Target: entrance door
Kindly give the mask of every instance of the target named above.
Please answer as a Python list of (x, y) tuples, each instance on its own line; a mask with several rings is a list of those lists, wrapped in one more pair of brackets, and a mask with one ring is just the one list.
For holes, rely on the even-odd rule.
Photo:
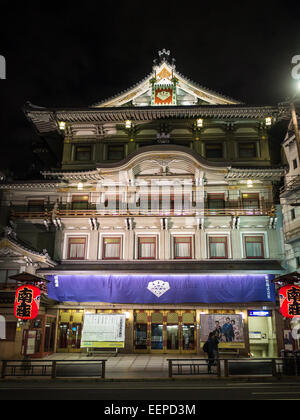
[(155, 353), (159, 353), (163, 352), (164, 348), (164, 316), (163, 311), (152, 311), (151, 316), (151, 349), (150, 347), (151, 352)]
[(67, 349), (68, 347), (68, 343), (69, 327), (69, 323), (60, 323), (59, 328), (58, 349)]
[(173, 310), (158, 310), (154, 311), (148, 310), (135, 311), (135, 321), (134, 328), (135, 332), (134, 343), (135, 352), (144, 353), (196, 353), (197, 349), (196, 342), (196, 315), (195, 311)]

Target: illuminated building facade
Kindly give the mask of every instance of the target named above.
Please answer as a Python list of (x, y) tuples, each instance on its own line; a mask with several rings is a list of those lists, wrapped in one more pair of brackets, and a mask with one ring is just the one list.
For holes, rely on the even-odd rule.
[(283, 252), (274, 193), (283, 175), (283, 168), (273, 165), (270, 153), (270, 129), (287, 111), (279, 106), (249, 106), (198, 85), (178, 72), (168, 51), (163, 50), (154, 62), (153, 71), (142, 82), (114, 97), (89, 107), (78, 109), (49, 109), (27, 104), (24, 112), (41, 136), (48, 139), (49, 149), (62, 150), (61, 166), (43, 172), (44, 180), (32, 182), (3, 182), (1, 186), (5, 203), (10, 203), (9, 218), (20, 236), (47, 250), (56, 264), (36, 268), (36, 272), (49, 280), (47, 297), (54, 303), (47, 310), (56, 311), (55, 352), (79, 352), (84, 313), (127, 313), (125, 352), (156, 353), (202, 353), (203, 336), (213, 327), (230, 322), (235, 333), (230, 339), (223, 327), (221, 351), (238, 352), (243, 355), (275, 356), (282, 346), (280, 317), (276, 311), (276, 298), (272, 279), (283, 272), (281, 261)]

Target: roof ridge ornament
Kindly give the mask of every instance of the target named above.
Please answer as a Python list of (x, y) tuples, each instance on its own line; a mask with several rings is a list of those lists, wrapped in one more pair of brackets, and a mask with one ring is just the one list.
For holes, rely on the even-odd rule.
[(160, 65), (167, 62), (171, 64), (174, 71), (175, 67), (175, 58), (173, 58), (171, 59), (171, 63), (169, 62), (171, 54), (170, 50), (166, 50), (165, 48), (163, 49), (158, 51), (159, 60), (159, 64), (158, 61), (158, 59), (154, 59), (153, 62), (153, 63), (155, 66)]

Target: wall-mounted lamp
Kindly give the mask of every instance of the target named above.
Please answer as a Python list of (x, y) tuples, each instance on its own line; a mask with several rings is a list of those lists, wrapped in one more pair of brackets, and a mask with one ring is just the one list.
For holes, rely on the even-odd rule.
[(198, 120), (197, 118), (196, 126), (197, 124), (197, 128), (202, 128), (203, 126), (203, 119), (199, 118)]
[(271, 126), (272, 124), (272, 117), (267, 117), (266, 116), (265, 121), (266, 126)]
[(65, 130), (66, 126), (66, 123), (64, 121), (60, 121), (59, 124), (59, 129), (61, 130)]
[(131, 129), (132, 127), (132, 121), (130, 120), (126, 120), (125, 123), (125, 128), (127, 129)]

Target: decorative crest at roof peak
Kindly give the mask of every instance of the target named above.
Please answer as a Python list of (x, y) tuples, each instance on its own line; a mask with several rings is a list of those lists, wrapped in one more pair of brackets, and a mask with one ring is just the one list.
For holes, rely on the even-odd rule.
[(172, 68), (175, 69), (175, 61), (177, 61), (173, 58), (172, 57), (171, 62), (169, 61), (171, 56), (171, 54), (170, 50), (166, 50), (165, 48), (163, 49), (158, 51), (159, 60), (157, 58), (153, 60), (154, 67), (160, 66), (165, 63), (171, 64)]

